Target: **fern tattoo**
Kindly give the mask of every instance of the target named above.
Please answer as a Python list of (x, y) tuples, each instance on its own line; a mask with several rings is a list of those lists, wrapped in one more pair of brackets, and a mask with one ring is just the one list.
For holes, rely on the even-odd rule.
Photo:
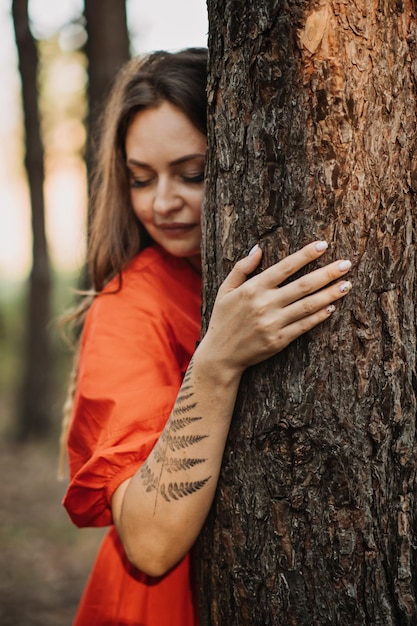
[(142, 467), (140, 473), (147, 492), (156, 491), (154, 514), (155, 513), (159, 494), (167, 503), (191, 495), (201, 489), (209, 480), (211, 476), (200, 480), (180, 482), (172, 482), (164, 483), (163, 478), (165, 473), (172, 474), (182, 471), (186, 471), (205, 462), (207, 459), (190, 456), (176, 457), (170, 453), (185, 452), (207, 437), (207, 435), (191, 434), (180, 434), (183, 430), (201, 420), (201, 416), (189, 415), (197, 408), (197, 403), (193, 401), (194, 392), (189, 380), (192, 369), (192, 360), (183, 381), (177, 400), (176, 405), (170, 417), (169, 424), (162, 434), (153, 451), (154, 460), (160, 465), (159, 473), (152, 471), (146, 461)]
[(162, 485), (160, 489), (160, 493), (164, 499), (168, 502), (172, 499), (177, 500), (183, 497), (191, 494), (195, 492), (205, 485), (209, 478), (207, 478), (200, 481), (175, 483), (170, 483), (168, 486), (168, 492), (165, 491), (165, 485)]

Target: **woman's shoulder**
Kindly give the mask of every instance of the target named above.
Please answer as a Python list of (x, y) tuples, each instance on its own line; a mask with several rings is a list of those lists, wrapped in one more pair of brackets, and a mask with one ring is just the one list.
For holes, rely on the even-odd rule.
[(185, 259), (173, 257), (161, 248), (153, 245), (146, 248), (130, 261), (120, 275), (113, 278), (96, 298), (92, 308), (96, 310), (116, 307), (131, 306), (136, 304), (142, 308), (154, 307), (159, 305), (163, 308), (163, 303), (168, 304), (172, 299), (176, 300), (180, 293), (184, 301), (184, 307), (191, 300), (200, 299), (201, 279), (191, 267)]
[(184, 267), (182, 259), (175, 259), (158, 246), (152, 245), (147, 247), (130, 260), (123, 269), (120, 276), (118, 274), (110, 280), (102, 291), (105, 292), (114, 291), (116, 287), (120, 284), (120, 278), (123, 280), (132, 276), (136, 277), (150, 273), (159, 273), (164, 270), (174, 269), (175, 265)]
[(200, 291), (201, 287), (201, 278), (191, 266), (186, 259), (174, 257), (157, 245), (152, 245), (143, 250), (128, 263), (122, 272), (121, 277), (117, 276), (106, 286), (104, 292), (121, 291), (125, 288), (128, 289), (132, 286), (136, 288), (140, 287), (149, 290), (155, 289), (159, 292), (162, 290), (171, 293), (173, 285), (178, 284), (185, 286), (193, 291)]
[(136, 277), (142, 276), (148, 273), (158, 273), (163, 265), (164, 263), (164, 251), (154, 246), (148, 246), (129, 261), (123, 269), (120, 275), (117, 275), (104, 287), (103, 292), (110, 292), (115, 290), (119, 286), (120, 282), (123, 282), (133, 276)]

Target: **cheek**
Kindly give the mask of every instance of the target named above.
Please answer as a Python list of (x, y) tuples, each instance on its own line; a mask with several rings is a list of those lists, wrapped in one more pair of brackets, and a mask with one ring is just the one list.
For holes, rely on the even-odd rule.
[(138, 219), (142, 222), (146, 222), (152, 215), (152, 211), (150, 211), (144, 198), (139, 196), (139, 193), (131, 192), (130, 196), (131, 204), (133, 211)]
[(193, 210), (196, 215), (200, 217), (201, 215), (202, 205), (204, 197), (204, 195), (203, 190), (196, 192), (193, 203)]

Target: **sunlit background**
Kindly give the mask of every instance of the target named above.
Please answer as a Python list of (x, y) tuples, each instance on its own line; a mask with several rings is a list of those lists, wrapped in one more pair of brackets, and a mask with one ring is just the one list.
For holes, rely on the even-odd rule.
[[(75, 25), (83, 10), (83, 0), (30, 0), (29, 7), (32, 29), (36, 37), (50, 41), (40, 50), (48, 59), (46, 76), (41, 76), (41, 110), (43, 134), (46, 149), (45, 160), (46, 175), (45, 186), (47, 233), (50, 255), (55, 270), (68, 272), (74, 271), (82, 264), (85, 250), (85, 229), (86, 201), (84, 165), (81, 156), (85, 138), (81, 93), (85, 87), (86, 73), (83, 57), (75, 48), (83, 34)], [(0, 0), (0, 73), (1, 79), (0, 106), (0, 284), (4, 292), (8, 283), (26, 278), (31, 264), (31, 231), (29, 198), (23, 163), (23, 139), (20, 88), (10, 0)], [(159, 49), (177, 49), (190, 46), (205, 46), (207, 42), (207, 16), (205, 0), (183, 0), (176, 2), (169, 0), (128, 0), (127, 6), (132, 55)]]

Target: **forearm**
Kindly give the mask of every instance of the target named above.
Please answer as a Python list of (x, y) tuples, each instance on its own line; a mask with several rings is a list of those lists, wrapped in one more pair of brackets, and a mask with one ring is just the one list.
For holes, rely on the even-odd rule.
[(139, 569), (154, 575), (162, 574), (182, 558), (192, 546), (203, 524), (213, 500), (240, 378), (238, 371), (232, 373), (210, 357), (210, 351), (203, 341), (193, 358), (188, 369), (171, 415), (161, 436), (144, 465), (117, 493), (113, 505), (116, 525), (128, 556)]
[(261, 251), (257, 249), (237, 263), (219, 289), (208, 330), (191, 363), (172, 413), (159, 441), (142, 468), (116, 491), (112, 505), (114, 518), (128, 556), (139, 568), (148, 572), (161, 573), (176, 563), (192, 546), (203, 524), (213, 499), (241, 375), (244, 370), (278, 353), (297, 337), (329, 318), (335, 308), (333, 303), (344, 297), (351, 287), (349, 281), (338, 281), (349, 269), (350, 261), (336, 261), (284, 285), (287, 279), (308, 263), (318, 258), (328, 246), (325, 242), (313, 242), (277, 264), (250, 278), (261, 258)]

